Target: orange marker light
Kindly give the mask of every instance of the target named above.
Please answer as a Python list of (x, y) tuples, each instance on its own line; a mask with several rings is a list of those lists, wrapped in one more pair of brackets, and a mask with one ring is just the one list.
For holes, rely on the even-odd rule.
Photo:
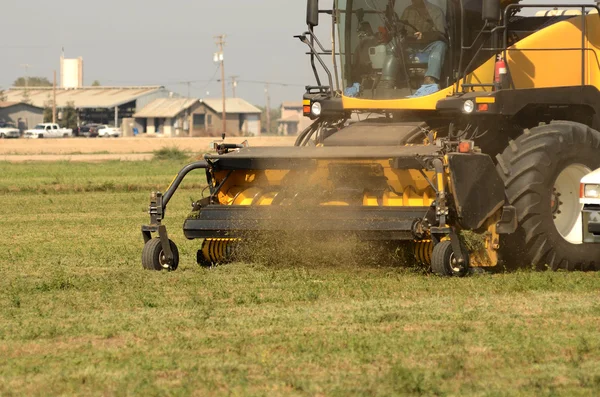
[(311, 107), (309, 106), (303, 106), (303, 110), (304, 114), (310, 114), (311, 110)]
[(470, 153), (472, 148), (471, 145), (471, 143), (466, 141), (462, 141), (464, 142), (460, 142), (458, 148), (459, 153)]
[(478, 111), (481, 112), (487, 112), (489, 109), (489, 104), (479, 104), (478, 107)]
[(580, 184), (580, 198), (585, 198), (585, 184), (581, 183), (583, 184)]

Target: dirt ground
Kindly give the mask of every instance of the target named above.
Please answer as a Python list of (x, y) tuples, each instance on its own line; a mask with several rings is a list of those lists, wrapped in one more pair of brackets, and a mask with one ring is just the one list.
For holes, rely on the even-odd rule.
[[(181, 150), (193, 152), (203, 152), (208, 150), (210, 144), (216, 138), (153, 138), (129, 137), (127, 138), (101, 139), (72, 138), (39, 140), (35, 139), (29, 140), (24, 139), (6, 140), (0, 141), (0, 161), (18, 162), (31, 161), (96, 161), (119, 160), (128, 161), (147, 160), (152, 158), (152, 152), (165, 147), (176, 147)], [(247, 139), (251, 146), (292, 146), (296, 137), (256, 137), (258, 138), (232, 138), (227, 140), (233, 142), (240, 142)]]

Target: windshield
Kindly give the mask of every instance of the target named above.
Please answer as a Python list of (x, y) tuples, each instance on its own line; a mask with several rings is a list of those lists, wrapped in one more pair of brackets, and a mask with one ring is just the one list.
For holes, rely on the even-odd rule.
[(346, 96), (373, 99), (395, 99), (408, 97), (424, 85), (437, 86), (436, 92), (441, 87), (446, 85), (450, 74), (447, 56), (448, 45), (447, 8), (447, 0), (338, 0), (339, 20), (339, 36), (342, 67)]

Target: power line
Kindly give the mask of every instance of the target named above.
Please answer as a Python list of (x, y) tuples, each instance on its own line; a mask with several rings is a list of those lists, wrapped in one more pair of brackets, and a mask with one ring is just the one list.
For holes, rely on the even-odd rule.
[(0, 45), (0, 49), (37, 49), (48, 48), (52, 48), (52, 46), (31, 45), (30, 45)]
[[(215, 80), (215, 78), (218, 72), (219, 72), (220, 66), (217, 66), (210, 80), (207, 80), (206, 83), (201, 90), (202, 91), (204, 92), (212, 82), (217, 81), (219, 80)], [(199, 87), (194, 87), (195, 89), (199, 89)]]
[[(221, 83), (222, 79), (214, 79), (214, 76), (209, 79), (180, 80), (174, 81), (159, 81), (151, 82), (147, 81), (123, 80), (102, 80), (103, 82), (115, 84), (127, 84), (139, 86), (143, 85), (160, 86), (187, 86), (191, 84), (193, 87), (198, 83), (205, 83), (208, 85), (214, 82)], [(293, 87), (298, 87), (305, 88), (306, 84), (288, 83), (253, 80), (239, 80), (237, 75), (228, 77), (234, 81), (225, 83), (229, 86), (234, 82), (238, 87), (238, 83), (257, 84), (262, 85), (269, 84), (270, 86)], [(220, 64), (216, 71), (219, 72)]]
[[(248, 80), (236, 80), (236, 82), (241, 83), (255, 84), (266, 85), (274, 86), (293, 87), (300, 87), (304, 88), (307, 86), (304, 84), (291, 83), (273, 82), (268, 81)], [(220, 81), (222, 80), (217, 80)]]
[(209, 82), (214, 80), (198, 79), (200, 80), (184, 80), (174, 81), (152, 82), (145, 81), (123, 80), (102, 80), (108, 83), (124, 84), (141, 85), (185, 85), (197, 83), (204, 83)]

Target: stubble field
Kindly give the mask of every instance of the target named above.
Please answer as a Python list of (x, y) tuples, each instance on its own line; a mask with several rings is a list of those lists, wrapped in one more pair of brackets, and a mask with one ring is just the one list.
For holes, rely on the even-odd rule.
[(359, 395), (597, 395), (600, 390), (600, 276), (595, 273), (540, 273), (525, 271), (511, 274), (483, 275), (462, 279), (442, 279), (384, 262), (363, 264), (358, 261), (334, 263), (328, 260), (279, 265), (275, 263), (236, 263), (207, 270), (194, 264), (199, 241), (185, 241), (180, 228), (192, 200), (197, 198), (205, 181), (201, 174), (189, 179), (170, 204), (166, 224), (181, 253), (180, 269), (172, 273), (143, 272), (140, 262), (142, 243), (140, 225), (146, 222), (149, 191), (166, 188), (182, 162), (141, 162), (0, 164), (0, 199), (2, 203), (0, 253), (0, 395), (328, 395), (336, 396)]

